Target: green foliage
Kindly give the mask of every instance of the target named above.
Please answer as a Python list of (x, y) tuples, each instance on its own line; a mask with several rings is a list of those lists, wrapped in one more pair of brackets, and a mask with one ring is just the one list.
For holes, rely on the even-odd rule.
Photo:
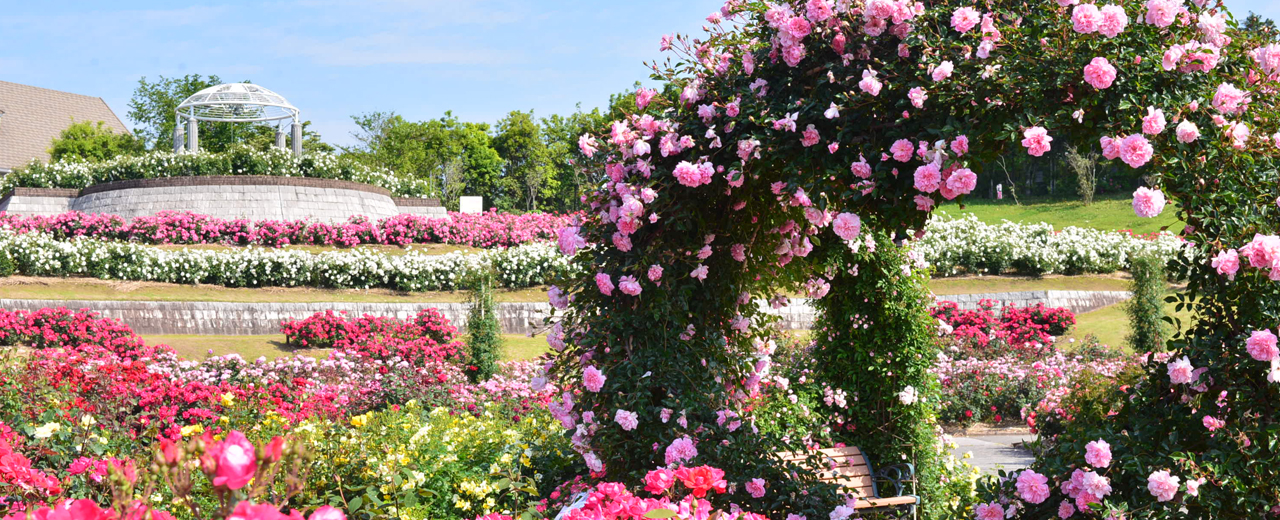
[(1130, 260), (1130, 269), (1133, 279), (1131, 287), (1133, 298), (1125, 304), (1130, 323), (1131, 331), (1127, 341), (1132, 350), (1139, 353), (1164, 351), (1169, 336), (1168, 327), (1164, 321), (1164, 303), (1166, 288), (1165, 259), (1150, 255), (1141, 255)]
[(459, 195), (483, 195), (489, 203), (502, 193), (502, 159), (493, 147), (489, 124), (462, 122), (448, 112), (440, 119), (417, 122), (408, 121), (393, 112), (374, 112), (352, 117), (361, 130), (355, 136), (361, 145), (344, 150), (344, 155), (372, 167), (392, 170), (424, 181), (428, 196), (439, 197), (449, 209), (456, 210)]
[(816, 408), (818, 415), (827, 418), (833, 440), (862, 448), (881, 465), (903, 462), (914, 463), (919, 481), (917, 493), (922, 497), (924, 516), (931, 519), (946, 500), (942, 494), (936, 428), (937, 382), (928, 372), (939, 352), (933, 318), (929, 316), (928, 272), (915, 266), (906, 249), (894, 244), (885, 233), (876, 233), (874, 241), (869, 237), (859, 251), (850, 254), (844, 242), (836, 242), (824, 252), (825, 271), (834, 273), (829, 294), (813, 301), (819, 316), (812, 331), (816, 343), (812, 364), (815, 378), (849, 394), (849, 407), (822, 405)]
[[(504, 183), (510, 187), (503, 191), (513, 196), (499, 200), (507, 205), (513, 204), (526, 211), (534, 211), (538, 209), (538, 200), (545, 190), (552, 194), (556, 191), (554, 185), (549, 185), (549, 181), (553, 183), (555, 179), (549, 176), (547, 147), (538, 124), (534, 121), (532, 112), (511, 111), (497, 126), (497, 133), (493, 142), (494, 147), (504, 161), (505, 167)], [(506, 211), (512, 209), (500, 205), (498, 209)]]
[[(265, 124), (256, 124), (247, 127), (238, 136), (241, 143), (258, 150), (265, 150), (275, 147), (277, 126)], [(318, 133), (310, 129), (311, 121), (303, 121), (303, 153), (333, 153), (335, 150), (334, 146), (324, 142)], [(287, 149), (293, 149), (288, 144), (288, 140), (292, 138), (289, 124), (285, 121), (281, 127), (286, 137)], [(203, 134), (201, 134), (201, 143), (203, 143)]]
[(127, 133), (117, 134), (102, 121), (94, 123), (82, 121), (73, 123), (61, 132), (59, 137), (54, 139), (49, 151), (52, 161), (72, 160), (93, 161), (103, 161), (123, 155), (135, 155), (143, 151), (143, 143)]
[(491, 272), (480, 270), (471, 283), (470, 306), (467, 323), (467, 350), (469, 357), (468, 377), (474, 382), (486, 380), (494, 374), (504, 351), (504, 341), (498, 316), (498, 311), (493, 292), (494, 280)]

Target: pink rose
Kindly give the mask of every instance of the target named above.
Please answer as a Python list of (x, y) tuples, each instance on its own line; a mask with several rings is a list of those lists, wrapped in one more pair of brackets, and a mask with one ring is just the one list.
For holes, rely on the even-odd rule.
[(1065, 520), (1071, 517), (1075, 512), (1075, 508), (1069, 500), (1064, 500), (1060, 503), (1058, 511), (1058, 515), (1060, 519)]
[(308, 517), (308, 520), (346, 520), (346, 516), (341, 510), (331, 506), (325, 505), (318, 508)]
[(860, 89), (864, 92), (877, 97), (882, 88), (882, 84), (877, 78), (877, 72), (873, 70), (864, 70), (862, 74), (862, 79), (858, 84)]
[(1207, 415), (1202, 418), (1202, 425), (1207, 429), (1212, 432), (1222, 428), (1226, 426), (1226, 422), (1224, 420), (1216, 418), (1212, 416)]
[(1109, 160), (1113, 160), (1120, 157), (1120, 139), (1113, 138), (1109, 136), (1104, 136), (1100, 139), (1100, 143), (1104, 157)]
[(997, 502), (992, 502), (988, 504), (980, 504), (975, 507), (975, 511), (977, 520), (1005, 520), (1005, 512), (1002, 506)]
[(1280, 357), (1280, 348), (1277, 347), (1277, 336), (1269, 330), (1262, 330), (1260, 331), (1253, 331), (1246, 342), (1247, 351), (1256, 361), (1270, 362)]
[(618, 288), (625, 294), (632, 296), (637, 296), (642, 293), (642, 288), (635, 277), (627, 275), (629, 276), (622, 276), (619, 280)]
[(1029, 154), (1038, 157), (1051, 150), (1050, 142), (1054, 139), (1049, 136), (1046, 129), (1039, 126), (1035, 126), (1025, 130), (1022, 145), (1027, 148)]
[(1100, 9), (1102, 20), (1098, 27), (1098, 32), (1109, 38), (1113, 38), (1123, 32), (1129, 21), (1127, 15), (1122, 7), (1112, 4), (1108, 4)]
[(1109, 466), (1112, 460), (1112, 455), (1109, 443), (1101, 439), (1089, 442), (1086, 446), (1085, 462), (1096, 468), (1104, 468)]
[(1157, 135), (1163, 132), (1167, 123), (1163, 111), (1152, 107), (1148, 107), (1148, 114), (1143, 119), (1142, 132), (1148, 135)]
[(1240, 267), (1240, 263), (1238, 253), (1234, 248), (1229, 250), (1221, 251), (1212, 259), (1212, 266), (1221, 275), (1227, 276), (1229, 280), (1233, 281)]
[(674, 440), (665, 450), (665, 461), (667, 465), (675, 464), (689, 461), (697, 456), (698, 452), (693, 442), (689, 437), (685, 436)]
[(916, 204), (916, 209), (919, 211), (928, 212), (934, 207), (934, 201), (932, 198), (925, 195), (916, 195), (913, 199)]
[(1166, 203), (1165, 197), (1162, 192), (1158, 190), (1154, 190), (1144, 187), (1140, 187), (1134, 193), (1132, 206), (1135, 212), (1139, 217), (1148, 218), (1152, 218), (1159, 215), (1162, 211)]
[(925, 89), (918, 87), (911, 88), (908, 93), (908, 99), (915, 108), (919, 109), (923, 108), (925, 102), (928, 98)]
[(597, 273), (594, 278), (600, 292), (606, 296), (611, 296), (612, 292), (615, 287), (610, 276), (605, 273)]
[(950, 145), (951, 150), (956, 153), (957, 156), (962, 156), (969, 151), (969, 140), (966, 135), (960, 135), (953, 140)]
[(972, 7), (966, 6), (958, 8), (954, 11), (951, 19), (951, 24), (954, 29), (961, 33), (966, 33), (979, 24), (981, 20), (981, 13)]
[(600, 370), (593, 366), (589, 366), (584, 369), (583, 376), (583, 383), (585, 388), (592, 392), (599, 392), (602, 388), (607, 378)]
[(645, 490), (656, 495), (662, 495), (673, 486), (675, 477), (673, 472), (667, 469), (660, 468), (649, 472), (644, 478)]
[(942, 62), (933, 69), (931, 76), (933, 81), (938, 82), (945, 80), (951, 76), (954, 68), (953, 63), (948, 60)]
[(663, 268), (659, 265), (654, 264), (650, 266), (647, 271), (647, 276), (650, 281), (657, 282), (662, 278), (663, 272)]
[(1167, 365), (1167, 371), (1172, 384), (1188, 384), (1194, 381), (1194, 368), (1186, 355), (1182, 357), (1171, 361)]
[(900, 139), (891, 144), (890, 151), (894, 159), (900, 162), (909, 162), (913, 156), (915, 148), (909, 139)]
[(1148, 0), (1146, 3), (1147, 11), (1145, 17), (1146, 23), (1155, 25), (1158, 27), (1166, 27), (1172, 24), (1183, 8), (1181, 0)]
[(849, 213), (840, 213), (834, 218), (832, 226), (834, 231), (842, 240), (852, 240), (858, 237), (861, 231), (861, 219), (857, 215)]
[(1078, 33), (1083, 34), (1089, 34), (1097, 31), (1102, 20), (1102, 16), (1097, 6), (1093, 4), (1079, 4), (1072, 11), (1073, 30)]
[(657, 95), (657, 91), (654, 89), (642, 88), (638, 88), (635, 95), (635, 101), (638, 109), (642, 110), (646, 108), (653, 98)]
[(1132, 134), (1121, 141), (1119, 147), (1120, 157), (1125, 163), (1134, 168), (1140, 167), (1148, 163), (1153, 156), (1154, 151), (1152, 146), (1146, 138), (1140, 134)]
[(634, 412), (619, 409), (616, 411), (614, 421), (625, 431), (633, 431), (638, 425), (638, 414)]
[(761, 498), (765, 496), (766, 492), (765, 487), (766, 481), (759, 478), (754, 478), (745, 484), (746, 491), (754, 498)]
[(1160, 502), (1166, 502), (1173, 499), (1177, 493), (1179, 489), (1180, 478), (1172, 475), (1166, 470), (1152, 472), (1148, 479), (1148, 491)]
[(209, 448), (209, 454), (215, 463), (212, 482), (213, 486), (223, 486), (233, 490), (241, 489), (250, 482), (256, 472), (257, 464), (254, 446), (248, 440), (239, 430), (232, 430), (223, 441)]
[(1189, 120), (1185, 119), (1176, 126), (1175, 130), (1178, 141), (1184, 143), (1189, 143), (1193, 142), (1199, 138), (1200, 134), (1197, 126)]
[(947, 188), (961, 195), (971, 193), (976, 186), (977, 175), (967, 167), (954, 171), (951, 176), (947, 179), (945, 184)]
[(690, 276), (701, 281), (705, 280), (708, 274), (709, 268), (705, 265), (699, 264), (696, 268), (691, 271)]
[(1029, 469), (1021, 472), (1016, 481), (1016, 488), (1019, 495), (1023, 500), (1035, 504), (1041, 503), (1048, 499), (1050, 494), (1050, 490), (1047, 477)]
[[(1100, 90), (1108, 88), (1112, 85), (1117, 75), (1117, 69), (1109, 63), (1108, 59), (1101, 57), (1095, 57), (1084, 69), (1085, 80), (1093, 87)], [(1083, 4), (1082, 7), (1090, 4)]]
[(1243, 112), (1249, 102), (1249, 94), (1237, 88), (1233, 85), (1229, 83), (1221, 83), (1218, 87), (1212, 101), (1214, 108), (1225, 114), (1238, 114)]
[(914, 175), (914, 188), (925, 193), (931, 193), (937, 191), (941, 184), (941, 172), (939, 166), (933, 163), (929, 163), (921, 166), (916, 169)]

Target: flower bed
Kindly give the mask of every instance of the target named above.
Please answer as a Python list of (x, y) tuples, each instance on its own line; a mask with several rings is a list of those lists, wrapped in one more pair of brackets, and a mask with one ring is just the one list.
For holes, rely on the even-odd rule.
[(0, 193), (6, 193), (15, 187), (79, 189), (104, 182), (133, 179), (221, 175), (255, 175), (336, 179), (368, 184), (384, 188), (396, 196), (419, 197), (428, 195), (429, 187), (425, 182), (384, 170), (369, 168), (350, 159), (323, 153), (313, 153), (297, 156), (288, 151), (275, 149), (258, 150), (245, 146), (238, 146), (222, 153), (202, 152), (193, 154), (158, 151), (139, 156), (121, 156), (102, 162), (63, 161), (45, 164), (35, 160), (0, 179)]
[(559, 230), (569, 224), (576, 215), (533, 214), (513, 215), (492, 211), (478, 214), (450, 213), (450, 219), (404, 214), (373, 221), (361, 216), (355, 216), (340, 224), (301, 220), (289, 221), (266, 220), (252, 221), (242, 219), (228, 220), (187, 212), (164, 211), (151, 216), (136, 217), (129, 221), (114, 215), (71, 212), (49, 216), (25, 216), (0, 213), (0, 226), (18, 233), (47, 233), (58, 239), (85, 237), (148, 244), (217, 244), (243, 246), (252, 245), (279, 247), (290, 245), (317, 245), (347, 247), (368, 244), (405, 246), (410, 244), (433, 243), (455, 244), (481, 248), (508, 247), (555, 239)]
[(469, 275), (483, 269), (493, 269), (498, 285), (508, 288), (522, 288), (547, 284), (554, 276), (575, 273), (578, 267), (546, 244), (533, 244), (483, 252), (431, 255), (413, 251), (403, 255), (389, 255), (366, 250), (336, 251), (314, 254), (304, 251), (254, 248), (220, 251), (189, 249), (174, 250), (84, 237), (62, 240), (45, 233), (16, 234), (0, 229), (0, 259), (0, 274), (11, 274), (2, 267), (6, 263), (12, 266), (12, 272), (34, 276), (87, 276), (106, 279), (218, 285), (230, 287), (293, 286), (364, 289), (385, 288), (406, 291), (434, 291), (458, 289)]
[(973, 214), (957, 219), (935, 217), (930, 221), (925, 235), (913, 245), (933, 266), (937, 275), (948, 276), (966, 273), (1001, 274), (1011, 272), (1028, 275), (1059, 273), (1072, 274), (1113, 272), (1127, 268), (1129, 258), (1142, 253), (1154, 253), (1167, 260), (1179, 255), (1193, 256), (1194, 248), (1187, 247), (1182, 239), (1171, 233), (1163, 232), (1139, 238), (1131, 233), (1103, 231), (1069, 226), (1057, 231), (1048, 223), (1024, 224), (1007, 222), (997, 225), (981, 223)]
[(989, 298), (978, 301), (979, 308), (975, 310), (961, 310), (955, 302), (941, 301), (930, 309), (930, 314), (947, 326), (943, 329), (950, 335), (954, 348), (968, 352), (990, 351), (995, 340), (997, 350), (1009, 349), (1025, 357), (1035, 358), (1048, 352), (1058, 336), (1065, 334), (1075, 323), (1074, 313), (1065, 308), (1048, 307), (1040, 303), (1028, 307), (1004, 306), (997, 317), (994, 310), (998, 302)]

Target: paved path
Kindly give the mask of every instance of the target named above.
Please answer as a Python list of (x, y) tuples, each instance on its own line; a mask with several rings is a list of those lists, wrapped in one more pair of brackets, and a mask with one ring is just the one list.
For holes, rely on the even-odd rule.
[(958, 457), (962, 456), (965, 452), (973, 452), (973, 458), (967, 461), (985, 473), (994, 474), (1000, 467), (1007, 471), (1025, 468), (1033, 462), (1034, 458), (1029, 450), (1017, 444), (1034, 440), (1035, 435), (1026, 435), (981, 435), (969, 437), (953, 437), (958, 447), (953, 453)]

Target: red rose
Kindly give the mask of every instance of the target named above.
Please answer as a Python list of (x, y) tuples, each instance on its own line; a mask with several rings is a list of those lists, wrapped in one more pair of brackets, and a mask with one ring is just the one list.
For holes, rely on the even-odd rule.
[(726, 488), (723, 471), (709, 466), (702, 466), (694, 468), (682, 467), (676, 471), (675, 475), (685, 486), (689, 487), (694, 497), (700, 498), (705, 497), (708, 491), (713, 490), (719, 493), (724, 493)]

